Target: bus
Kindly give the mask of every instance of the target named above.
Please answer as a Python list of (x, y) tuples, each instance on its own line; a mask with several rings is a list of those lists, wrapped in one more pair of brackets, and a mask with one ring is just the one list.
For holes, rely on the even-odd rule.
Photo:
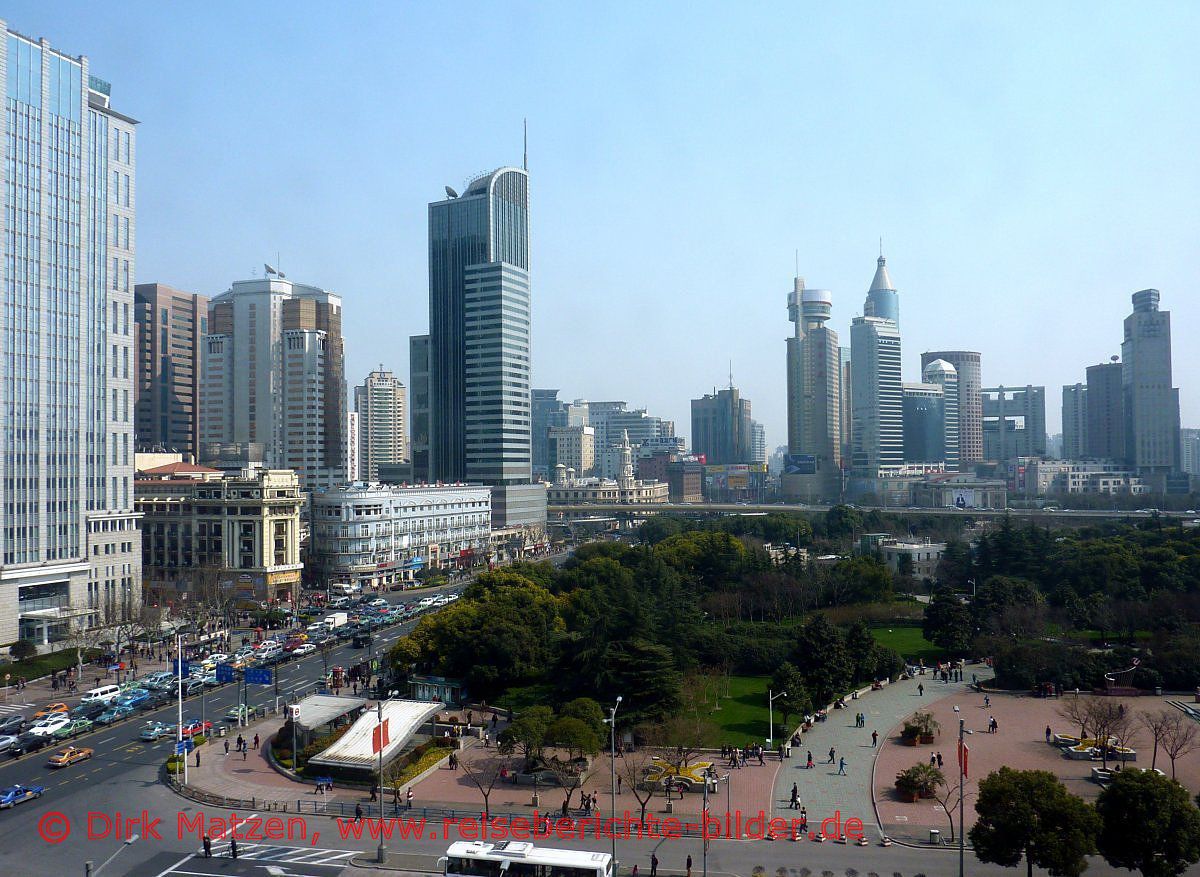
[(450, 845), (445, 856), (439, 862), (445, 877), (612, 877), (612, 856), (604, 853), (536, 847), (529, 842), (503, 841), (497, 843), (460, 841)]

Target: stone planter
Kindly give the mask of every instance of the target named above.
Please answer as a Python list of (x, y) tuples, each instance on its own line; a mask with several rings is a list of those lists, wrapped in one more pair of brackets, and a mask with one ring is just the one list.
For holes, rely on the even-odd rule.
[(932, 744), (935, 740), (935, 736), (931, 734), (926, 735), (924, 734), (920, 736), (919, 740), (921, 744)]
[(902, 737), (901, 741), (903, 745), (915, 747), (918, 743), (918, 737)]

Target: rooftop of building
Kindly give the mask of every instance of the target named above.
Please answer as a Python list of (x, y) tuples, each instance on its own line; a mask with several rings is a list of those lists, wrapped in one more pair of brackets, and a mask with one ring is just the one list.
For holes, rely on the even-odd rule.
[(220, 474), (220, 470), (185, 462), (174, 462), (137, 471), (138, 476), (146, 476), (150, 479), (208, 475), (213, 474)]

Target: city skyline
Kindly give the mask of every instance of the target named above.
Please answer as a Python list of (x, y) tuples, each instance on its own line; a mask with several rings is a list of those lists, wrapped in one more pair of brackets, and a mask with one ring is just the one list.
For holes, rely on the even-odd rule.
[[(497, 26), (511, 35), (527, 24), (536, 31), (528, 53), (495, 65), (502, 42), (460, 29), (452, 16), (431, 9), (351, 11), (339, 32), (327, 32), (288, 17), (289, 39), (259, 45), (283, 7), (185, 12), (147, 6), (124, 22), (82, 5), (75, 15), (18, 1), (7, 14), (13, 29), (87, 55), (116, 82), (148, 148), (139, 166), (138, 283), (158, 282), (213, 297), (279, 251), (286, 273), (345, 296), (348, 378), (358, 381), (380, 360), (401, 375), (410, 373), (402, 339), (426, 331), (426, 203), (444, 184), (460, 188), (469, 169), (521, 163), (521, 118), (529, 117), (533, 185), (535, 386), (562, 386), (588, 398), (629, 398), (682, 424), (695, 393), (724, 383), (729, 360), (773, 448), (786, 442), (786, 382), (777, 351), (790, 330), (778, 295), (792, 277), (797, 247), (801, 275), (834, 295), (832, 326), (844, 339), (870, 282), (879, 237), (904, 304), (904, 381), (919, 381), (922, 350), (980, 350), (986, 385), (1071, 385), (1118, 350), (1129, 294), (1156, 287), (1171, 304), (1178, 338), (1200, 330), (1200, 312), (1188, 306), (1199, 172), (1185, 157), (1195, 151), (1198, 123), (1186, 110), (1200, 69), (1186, 38), (1199, 13), (1184, 6), (1090, 17), (1079, 10), (880, 10), (867, 20), (820, 10), (800, 20), (758, 9), (730, 20), (710, 15), (662, 29), (669, 10), (632, 10), (624, 22), (582, 21), (567, 10), (547, 10), (533, 22), (521, 11)], [(431, 88), (401, 93), (394, 122), (302, 61), (318, 43), (353, 82), (385, 80), (394, 91), (427, 69), (435, 34), (453, 35), (470, 61)], [(277, 138), (196, 137), (194, 133), (306, 125), (314, 103), (335, 98), (346, 121), (281, 150)], [(1200, 369), (1200, 354), (1180, 344), (1174, 351), (1183, 425), (1200, 418), (1200, 390), (1186, 379)], [(485, 69), (498, 78), (498, 100), (467, 117), (449, 100)], [(729, 82), (683, 58), (694, 43), (718, 46), (722, 68), (750, 56), (761, 62)], [(579, 332), (582, 303), (620, 323), (628, 356), (615, 365), (605, 332)], [(255, 89), (211, 88), (201, 71), (216, 64)], [(647, 65), (634, 71), (606, 58), (614, 46)], [(662, 360), (686, 364), (647, 383), (642, 377)], [(800, 70), (786, 61), (797, 38), (810, 48)], [(499, 135), (485, 148), (466, 135), (478, 124)], [(546, 67), (576, 71), (558, 84), (537, 75)], [(187, 24), (194, 46), (160, 39)], [(884, 141), (861, 135), (876, 119), (887, 127)], [(649, 192), (648, 210), (628, 212), (630, 197)], [(1050, 405), (1047, 430), (1060, 432), (1058, 405)]]

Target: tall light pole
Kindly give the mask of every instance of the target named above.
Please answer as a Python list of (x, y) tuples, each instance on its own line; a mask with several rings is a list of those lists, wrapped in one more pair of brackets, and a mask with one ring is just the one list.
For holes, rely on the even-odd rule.
[(613, 873), (617, 875), (619, 868), (616, 855), (616, 832), (615, 828), (616, 810), (616, 787), (615, 764), (616, 755), (615, 738), (615, 720), (617, 711), (623, 698), (619, 695), (611, 709), (608, 721), (610, 725), (610, 834), (612, 847)]
[(116, 851), (98, 867), (93, 868), (93, 864), (90, 860), (85, 862), (85, 877), (94, 877), (94, 875), (98, 875), (101, 870), (110, 863), (126, 848), (131, 845), (139, 839), (139, 834), (134, 834), (125, 840), (122, 846), (118, 847)]
[(704, 796), (701, 820), (702, 842), (702, 877), (707, 877), (707, 855), (709, 847), (709, 840), (706, 827), (708, 816), (708, 796), (710, 784), (725, 782), (727, 791), (727, 815), (729, 811), (729, 783), (730, 777), (728, 773), (723, 777), (709, 776), (706, 772), (704, 786)]
[(788, 696), (786, 691), (776, 694), (772, 694), (771, 689), (768, 690), (769, 710), (769, 735), (766, 741), (773, 745), (773, 704), (776, 699)]
[[(383, 755), (384, 743), (383, 720), (383, 703), (382, 699), (377, 702), (377, 719), (379, 730), (379, 751), (377, 788), (378, 786), (381, 817), (383, 810), (383, 790), (382, 786), (383, 776)], [(386, 864), (387, 849), (383, 841), (383, 833), (381, 832), (379, 845), (377, 849), (377, 864)]]
[(958, 754), (959, 770), (959, 799), (959, 819), (960, 823), (959, 830), (959, 877), (964, 877), (965, 839), (964, 807), (965, 797), (965, 787), (966, 753), (964, 739), (965, 729), (965, 721), (957, 704), (954, 708), (954, 712), (959, 715), (959, 750)]

